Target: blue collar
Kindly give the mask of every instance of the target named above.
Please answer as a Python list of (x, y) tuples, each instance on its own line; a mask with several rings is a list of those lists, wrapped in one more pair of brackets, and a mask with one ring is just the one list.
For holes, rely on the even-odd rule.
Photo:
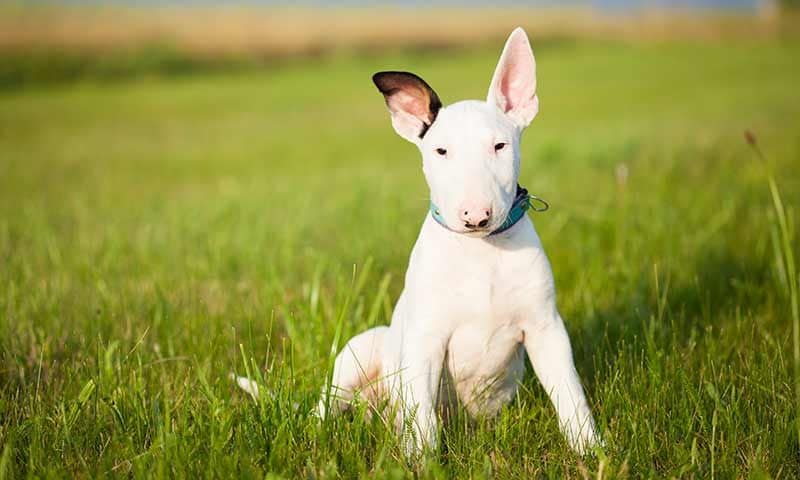
[[(517, 192), (511, 208), (503, 224), (488, 235), (494, 235), (504, 232), (512, 227), (525, 216), (527, 210), (531, 209), (536, 212), (543, 212), (549, 209), (549, 204), (541, 198), (529, 194), (527, 190), (519, 185), (517, 185)], [(443, 216), (437, 206), (431, 200), (430, 205), (430, 211), (432, 218), (445, 228), (450, 230), (445, 221)], [(539, 202), (540, 206), (534, 205), (533, 201)]]

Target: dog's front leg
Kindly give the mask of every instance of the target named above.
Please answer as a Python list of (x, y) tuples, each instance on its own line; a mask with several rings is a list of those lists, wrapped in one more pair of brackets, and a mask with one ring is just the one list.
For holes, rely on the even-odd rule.
[(430, 334), (417, 333), (408, 336), (404, 341), (399, 373), (400, 383), (400, 401), (399, 410), (403, 431), (403, 439), (408, 456), (414, 456), (426, 447), (435, 448), (437, 444), (438, 424), (436, 413), (437, 398), (447, 343), (446, 339)]
[(580, 379), (574, 365), (570, 341), (562, 319), (552, 301), (544, 308), (536, 312), (536, 318), (531, 320), (525, 328), (525, 347), (535, 372), (555, 407), (559, 420), (559, 424), (571, 447), (578, 453), (584, 453), (590, 448), (598, 444), (598, 438), (593, 418), (586, 399)]

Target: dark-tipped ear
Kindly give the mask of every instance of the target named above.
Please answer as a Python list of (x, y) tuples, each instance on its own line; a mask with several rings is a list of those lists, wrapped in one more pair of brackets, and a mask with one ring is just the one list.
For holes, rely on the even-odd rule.
[(387, 71), (374, 74), (372, 78), (379, 91), (384, 95), (385, 101), (390, 111), (393, 127), (400, 136), (414, 143), (418, 144), (434, 121), (442, 104), (434, 90), (421, 78), (412, 73), (406, 72)]

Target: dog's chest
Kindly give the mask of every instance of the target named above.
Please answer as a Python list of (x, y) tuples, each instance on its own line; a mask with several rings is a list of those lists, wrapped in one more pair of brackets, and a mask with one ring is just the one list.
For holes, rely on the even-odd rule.
[(531, 273), (520, 268), (505, 252), (501, 252), (491, 261), (481, 262), (463, 270), (452, 276), (455, 280), (450, 291), (453, 297), (450, 304), (454, 308), (453, 313), (458, 315), (461, 319), (474, 321), (481, 320), (496, 324), (512, 321), (518, 318), (525, 303), (525, 292), (531, 290)]
[(419, 300), (432, 304), (438, 315), (458, 324), (478, 322), (498, 325), (521, 320), (534, 302), (536, 296), (548, 293), (553, 282), (546, 259), (531, 224), (528, 233), (508, 242), (465, 241), (441, 245), (426, 245), (425, 251), (413, 258), (409, 272), (410, 280), (421, 287), (419, 291)]

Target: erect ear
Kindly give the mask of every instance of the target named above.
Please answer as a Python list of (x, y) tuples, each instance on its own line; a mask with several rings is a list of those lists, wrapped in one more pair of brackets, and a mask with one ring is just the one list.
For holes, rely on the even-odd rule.
[(524, 30), (518, 27), (510, 35), (505, 45), (491, 82), (487, 98), (487, 102), (495, 105), (502, 111), (508, 115), (520, 129), (527, 127), (538, 112), (539, 104), (536, 94), (536, 69), (534, 56), (527, 36)]
[(436, 118), (438, 112), (442, 105), (437, 95), (433, 90), (423, 79), (409, 72), (401, 72), (390, 71), (377, 73), (372, 77), (373, 81), (384, 97), (391, 114), (392, 124), (397, 133), (404, 138), (414, 143), (418, 144)]

